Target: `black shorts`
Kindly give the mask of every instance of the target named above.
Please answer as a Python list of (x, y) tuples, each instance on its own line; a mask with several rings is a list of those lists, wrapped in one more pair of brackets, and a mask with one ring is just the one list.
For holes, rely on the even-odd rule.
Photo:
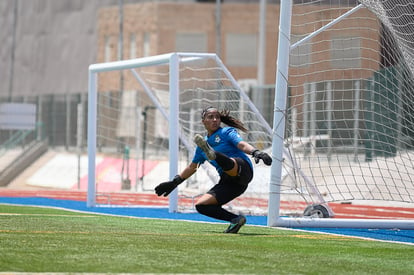
[(218, 183), (210, 189), (207, 193), (213, 195), (216, 199), (218, 201), (219, 205), (223, 205), (238, 197), (244, 193), (253, 177), (253, 171), (250, 165), (244, 159), (240, 158), (234, 158), (238, 164), (238, 175), (233, 177), (223, 172)]

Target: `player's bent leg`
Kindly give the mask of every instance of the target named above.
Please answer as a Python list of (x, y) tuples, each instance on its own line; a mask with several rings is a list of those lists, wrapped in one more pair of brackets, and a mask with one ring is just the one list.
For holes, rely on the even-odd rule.
[(197, 146), (201, 148), (202, 150), (206, 155), (209, 160), (214, 160), (216, 157), (215, 151), (211, 148), (207, 141), (203, 138), (203, 136), (196, 134), (194, 137), (194, 141), (197, 145)]
[(196, 207), (196, 209), (199, 213), (209, 217), (225, 221), (229, 221), (230, 222), (238, 216), (234, 214), (224, 209), (223, 209), (221, 205), (208, 205), (198, 204), (194, 207)]
[(196, 202), (196, 205), (212, 205), (216, 204), (217, 205), (219, 204), (216, 198), (216, 197), (209, 193), (205, 193), (207, 194), (203, 194), (201, 197), (200, 196)]
[(218, 164), (222, 168), (224, 172), (230, 176), (237, 176), (238, 174), (238, 165), (235, 159), (229, 157), (219, 152), (216, 152), (216, 159), (215, 159)]
[(208, 193), (203, 195), (203, 196), (199, 198), (195, 206), (197, 211), (201, 214), (217, 219), (226, 221), (230, 221), (236, 217), (238, 216), (234, 214), (222, 208), (222, 207), (218, 202), (216, 198), (211, 194)]
[(216, 199), (213, 195), (207, 193), (202, 196), (197, 202), (195, 206), (197, 211), (201, 214), (209, 217), (230, 222), (229, 227), (223, 233), (237, 233), (240, 229), (246, 222), (246, 218), (241, 215), (238, 216), (222, 208), (218, 203)]

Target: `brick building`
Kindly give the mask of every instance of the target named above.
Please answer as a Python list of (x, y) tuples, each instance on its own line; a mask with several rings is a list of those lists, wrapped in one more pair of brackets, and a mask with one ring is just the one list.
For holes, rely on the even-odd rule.
[[(297, 96), (296, 100), (303, 101), (303, 95), (309, 83), (316, 83), (320, 86), (329, 81), (334, 82), (333, 89), (342, 89), (346, 86), (352, 86), (354, 81), (371, 77), (373, 72), (379, 69), (380, 60), (379, 25), (374, 15), (366, 9), (361, 9), (349, 19), (342, 21), (332, 28), (315, 37), (311, 42), (300, 46), (292, 52), (289, 81), (292, 96)], [(125, 5), (123, 13), (123, 59), (151, 56), (173, 52), (216, 52), (216, 3), (183, 3), (149, 2), (145, 3)], [(220, 57), (237, 81), (245, 79), (257, 79), (259, 39), (259, 3), (230, 3), (224, 2), (221, 6), (221, 36)], [(119, 9), (115, 6), (102, 8), (98, 15), (98, 43), (97, 62), (106, 62), (119, 60)], [(294, 6), (292, 21), (291, 41), (297, 41), (321, 27), (321, 18), (326, 18), (327, 22), (349, 10), (349, 7), (336, 6), (335, 8), (309, 5)], [(264, 83), (272, 86), (275, 82), (280, 4), (267, 4), (266, 27), (265, 70)], [(251, 94), (254, 103), (270, 123), (273, 115), (274, 90), (255, 88)], [(99, 82), (99, 91), (116, 92), (120, 90), (120, 73), (104, 73)], [(123, 90), (132, 91), (136, 90), (136, 82), (127, 74), (123, 80)], [(260, 98), (256, 95), (260, 92), (264, 93)], [(353, 96), (349, 92), (345, 96)], [(129, 98), (127, 104), (132, 104)]]
[[(4, 69), (0, 75), (0, 91), (3, 101), (12, 96), (14, 101), (36, 102), (42, 112), (38, 120), (45, 122), (45, 130), (52, 144), (74, 145), (76, 134), (76, 105), (86, 98), (87, 88), (87, 66), (92, 63), (119, 60), (119, 6), (116, 0), (62, 1), (38, 0), (32, 1), (1, 2), (0, 11), (5, 31), (0, 33), (4, 44), (0, 56)], [(127, 59), (178, 51), (217, 52), (216, 8), (214, 2), (146, 2), (136, 3), (132, 0), (124, 0), (123, 41), (123, 59)], [(300, 83), (320, 82), (334, 78), (359, 79), (369, 77), (373, 70), (378, 70), (379, 50), (378, 23), (367, 9), (360, 9), (355, 19), (345, 21), (356, 26), (366, 26), (361, 30), (354, 29), (352, 34), (344, 34), (353, 37), (351, 47), (337, 43), (340, 33), (332, 29), (313, 39), (320, 39), (319, 43), (303, 45), (294, 51), (291, 57), (291, 78), (292, 92), (301, 95), (304, 88)], [(259, 2), (223, 2), (221, 8), (221, 34), (220, 57), (236, 79), (257, 79), (259, 27)], [(279, 19), (279, 4), (270, 1), (267, 7), (265, 65), (264, 83), (272, 86), (275, 82), (276, 61)], [(311, 12), (318, 7), (303, 5), (298, 12), (306, 16), (293, 18), (292, 40), (296, 41), (321, 26), (310, 23), (319, 17), (328, 18), (332, 14)], [(120, 92), (120, 74), (109, 74), (100, 80), (100, 91)], [(267, 105), (262, 109), (265, 116), (270, 119), (273, 106), (273, 90), (268, 90), (263, 100)], [(346, 68), (338, 68), (334, 58), (348, 59), (348, 57), (361, 63), (348, 62)], [(124, 82), (123, 90), (136, 90), (135, 83), (127, 76)], [(337, 16), (350, 8), (338, 8), (330, 12)], [(313, 74), (314, 67), (325, 68), (323, 73)], [(370, 70), (357, 69), (359, 65)], [(17, 10), (13, 16), (13, 7)]]

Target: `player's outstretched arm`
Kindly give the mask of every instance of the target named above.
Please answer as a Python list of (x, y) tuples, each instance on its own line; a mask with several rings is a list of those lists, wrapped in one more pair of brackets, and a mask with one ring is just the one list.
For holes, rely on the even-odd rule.
[(155, 191), (158, 196), (167, 196), (180, 184), (192, 175), (194, 174), (197, 169), (197, 165), (195, 163), (191, 163), (190, 165), (183, 170), (181, 174), (177, 175), (173, 178), (173, 180), (161, 183), (155, 187)]
[(271, 165), (272, 161), (272, 158), (266, 153), (254, 148), (253, 146), (248, 143), (244, 141), (242, 141), (238, 143), (238, 148), (247, 154), (248, 154), (252, 155), (255, 160), (256, 164), (260, 161), (260, 159), (267, 165)]

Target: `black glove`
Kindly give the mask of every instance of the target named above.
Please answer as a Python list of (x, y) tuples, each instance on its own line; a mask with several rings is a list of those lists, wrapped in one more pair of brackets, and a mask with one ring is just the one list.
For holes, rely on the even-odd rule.
[(256, 165), (259, 161), (261, 158), (264, 163), (269, 166), (272, 164), (272, 159), (267, 153), (260, 151), (256, 149), (252, 153), (253, 159), (254, 157)]
[(162, 195), (166, 197), (167, 196), (180, 184), (185, 180), (178, 175), (176, 175), (172, 181), (169, 181), (161, 183), (157, 186), (155, 187), (155, 191), (158, 196), (162, 196)]

